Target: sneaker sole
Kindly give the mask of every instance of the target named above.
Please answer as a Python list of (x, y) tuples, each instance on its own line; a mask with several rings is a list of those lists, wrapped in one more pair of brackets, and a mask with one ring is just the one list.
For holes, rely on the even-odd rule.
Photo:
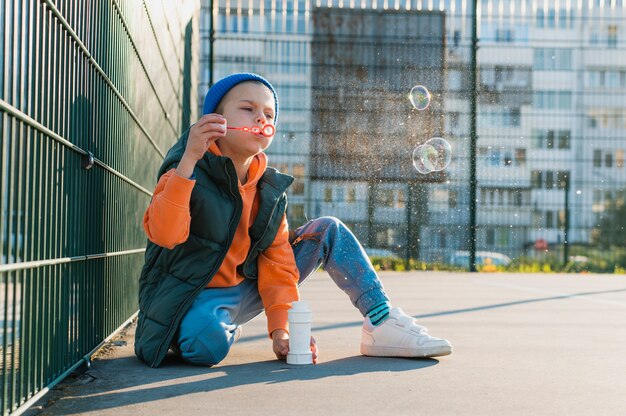
[(422, 348), (417, 350), (394, 347), (379, 347), (375, 346), (361, 345), (361, 354), (368, 356), (388, 357), (421, 358), (426, 358), (449, 355), (452, 353), (452, 347), (447, 346), (443, 347), (438, 347)]

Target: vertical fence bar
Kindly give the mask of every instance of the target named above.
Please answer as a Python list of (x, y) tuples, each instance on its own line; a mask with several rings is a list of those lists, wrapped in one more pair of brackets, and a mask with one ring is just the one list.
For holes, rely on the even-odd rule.
[(469, 180), (470, 184), (469, 189), (469, 270), (476, 273), (476, 244), (477, 234), (476, 211), (477, 183), (476, 173), (477, 155), (477, 150), (476, 146), (477, 138), (477, 117), (476, 113), (477, 109), (477, 61), (478, 39), (477, 35), (478, 25), (478, 0), (473, 0), (473, 6), (470, 69), (470, 145), (469, 156), (470, 167)]

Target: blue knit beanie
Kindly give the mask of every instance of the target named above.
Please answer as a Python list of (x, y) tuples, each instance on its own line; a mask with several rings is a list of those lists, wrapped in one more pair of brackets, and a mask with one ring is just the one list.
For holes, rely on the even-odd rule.
[(274, 124), (278, 123), (277, 122), (279, 107), (277, 95), (272, 85), (264, 78), (259, 75), (252, 73), (235, 73), (220, 80), (210, 88), (205, 97), (203, 108), (203, 114), (214, 113), (218, 105), (228, 91), (241, 82), (250, 81), (257, 81), (262, 83), (269, 88), (273, 95), (275, 104)]

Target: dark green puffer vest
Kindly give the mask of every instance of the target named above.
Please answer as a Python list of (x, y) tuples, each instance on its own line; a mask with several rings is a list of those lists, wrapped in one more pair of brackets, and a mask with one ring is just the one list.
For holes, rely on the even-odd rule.
[[(170, 250), (148, 241), (144, 263), (139, 282), (139, 311), (135, 339), (135, 355), (154, 368), (160, 365), (168, 350), (182, 318), (188, 310), (201, 290), (208, 284), (220, 266), (230, 247), (242, 213), (242, 202), (238, 187), (237, 173), (232, 162), (228, 157), (217, 156), (207, 152), (195, 167), (196, 183), (192, 191), (190, 206), (192, 220), (188, 240)], [(259, 254), (270, 246), (275, 237), (287, 207), (286, 189), (293, 182), (293, 178), (268, 167), (257, 184), (259, 203), (258, 214), (249, 231), (251, 247), (245, 262), (238, 267), (238, 272), (247, 278), (257, 279), (257, 259)], [(188, 129), (168, 153), (159, 171), (159, 177), (179, 163), (185, 149), (189, 132)]]

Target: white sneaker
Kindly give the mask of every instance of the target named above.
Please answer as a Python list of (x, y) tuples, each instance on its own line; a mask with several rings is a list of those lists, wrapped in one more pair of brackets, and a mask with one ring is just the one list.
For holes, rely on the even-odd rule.
[(414, 318), (406, 314), (399, 308), (391, 308), (387, 319), (379, 326), (372, 325), (369, 316), (365, 318), (362, 330), (361, 354), (371, 356), (402, 357), (431, 357), (449, 355), (452, 351), (452, 347), (449, 341), (428, 335), (426, 328), (417, 324)]

